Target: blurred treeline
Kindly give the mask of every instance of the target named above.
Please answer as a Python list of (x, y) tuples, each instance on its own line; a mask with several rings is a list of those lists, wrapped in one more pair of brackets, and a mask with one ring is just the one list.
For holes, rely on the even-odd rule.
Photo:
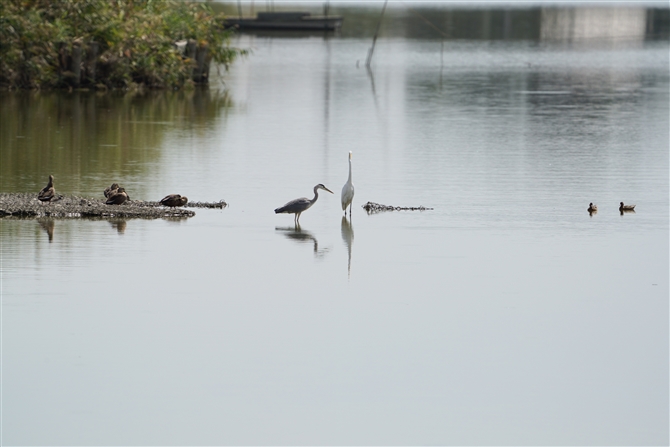
[(222, 16), (203, 3), (190, 3), (167, 0), (3, 0), (0, 3), (0, 86), (7, 88), (55, 88), (69, 86), (62, 72), (64, 52), (77, 45), (86, 48), (93, 42), (96, 47), (95, 56), (97, 67), (93, 84), (99, 88), (127, 88), (135, 86), (145, 86), (153, 88), (179, 88), (191, 83), (194, 61), (183, 56), (174, 45), (176, 41), (191, 39), (208, 46), (208, 59), (227, 67), (242, 51), (229, 46), (230, 31), (224, 31), (220, 25)]

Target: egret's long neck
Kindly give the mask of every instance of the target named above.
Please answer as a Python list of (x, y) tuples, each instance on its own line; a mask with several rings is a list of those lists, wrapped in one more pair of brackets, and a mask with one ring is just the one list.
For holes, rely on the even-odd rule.
[(352, 178), (352, 166), (351, 159), (349, 159), (349, 174), (348, 181), (351, 182)]

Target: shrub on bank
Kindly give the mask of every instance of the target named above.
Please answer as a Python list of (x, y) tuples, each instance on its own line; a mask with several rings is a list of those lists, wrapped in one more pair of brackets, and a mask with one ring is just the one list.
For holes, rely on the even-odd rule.
[(200, 48), (206, 47), (206, 58), (227, 68), (237, 56), (245, 52), (229, 46), (230, 31), (224, 31), (221, 25), (222, 15), (214, 13), (207, 4), (166, 0), (1, 0), (0, 5), (0, 85), (6, 88), (54, 88), (71, 86), (72, 73), (67, 72), (65, 59), (78, 51), (82, 54), (80, 64), (74, 64), (83, 69), (81, 84), (112, 88), (127, 88), (137, 84), (153, 88), (179, 88), (192, 82), (194, 59), (183, 56), (175, 46), (175, 41), (194, 40)]

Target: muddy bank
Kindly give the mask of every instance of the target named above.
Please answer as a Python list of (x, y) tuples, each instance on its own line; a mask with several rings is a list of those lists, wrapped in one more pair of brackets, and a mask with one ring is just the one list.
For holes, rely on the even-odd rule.
[[(84, 217), (119, 218), (156, 218), (191, 217), (195, 215), (194, 211), (182, 207), (176, 208), (169, 208), (161, 205), (157, 202), (150, 202), (138, 200), (131, 200), (119, 205), (106, 205), (104, 199), (87, 198), (75, 196), (59, 196), (51, 202), (42, 203), (37, 198), (37, 194), (27, 193), (0, 193), (0, 216), (77, 218)], [(188, 203), (185, 207), (198, 208), (223, 208), (228, 205), (223, 201), (217, 202), (198, 202)]]

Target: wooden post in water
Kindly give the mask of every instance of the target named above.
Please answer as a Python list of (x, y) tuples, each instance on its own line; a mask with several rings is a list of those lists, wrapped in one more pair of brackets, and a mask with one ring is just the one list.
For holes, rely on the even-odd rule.
[(56, 43), (56, 47), (58, 48), (58, 74), (62, 77), (64, 72), (67, 70), (67, 60), (66, 47), (66, 43), (62, 41)]
[(208, 43), (204, 43), (198, 47), (196, 54), (196, 67), (194, 71), (193, 81), (200, 83), (207, 83), (208, 79), (208, 74), (205, 70), (205, 65), (207, 57), (208, 49)]
[(97, 57), (99, 49), (99, 44), (96, 42), (90, 42), (87, 48), (86, 57), (86, 66), (85, 81), (95, 84)]
[(368, 56), (366, 62), (367, 69), (371, 67), (370, 66), (374, 49), (378, 35), (381, 25), (383, 17), (388, 1), (389, 0), (385, 0), (385, 1), (380, 17), (377, 28), (373, 37), (373, 40), (371, 48), (369, 50)]
[(185, 52), (185, 56), (190, 59), (194, 61), (195, 59), (197, 46), (197, 42), (193, 39), (189, 39), (186, 44)]
[(81, 79), (81, 72), (82, 50), (81, 42), (75, 41), (72, 48), (71, 68), (72, 76), (72, 83), (74, 87), (79, 87)]
[(193, 65), (193, 69), (191, 72), (191, 79), (193, 79), (196, 73), (197, 66), (195, 66), (196, 62), (197, 42), (193, 39), (189, 39), (186, 45), (185, 56), (191, 61)]

